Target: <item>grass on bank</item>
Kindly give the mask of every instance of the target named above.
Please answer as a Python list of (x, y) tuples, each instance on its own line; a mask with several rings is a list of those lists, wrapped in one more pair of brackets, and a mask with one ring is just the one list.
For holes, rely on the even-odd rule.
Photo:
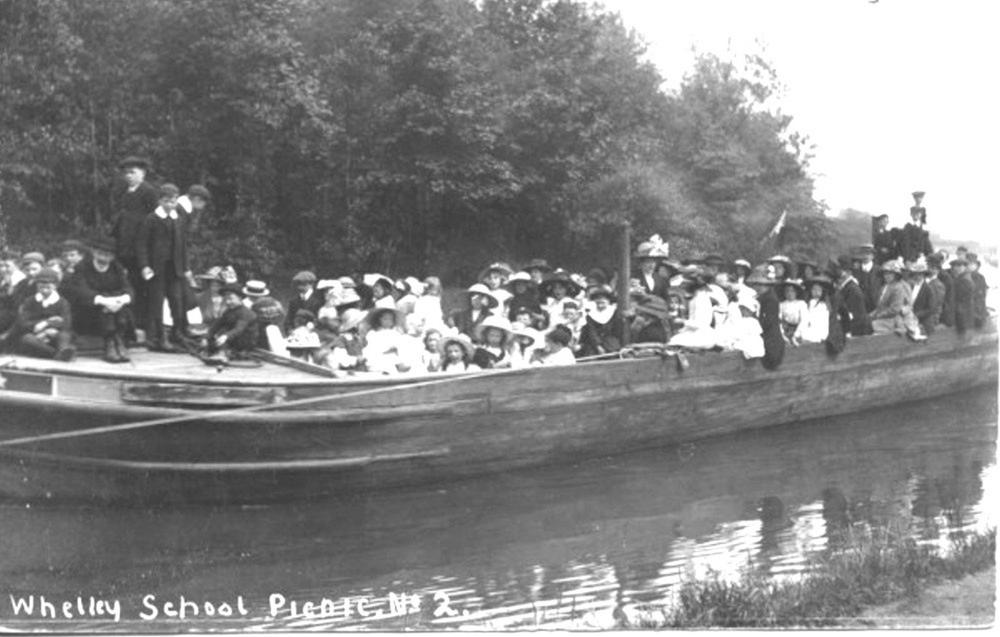
[(953, 550), (945, 557), (938, 556), (932, 548), (920, 545), (911, 538), (884, 531), (863, 537), (850, 537), (845, 548), (815, 560), (812, 570), (801, 581), (790, 583), (774, 583), (761, 575), (747, 574), (741, 581), (727, 582), (717, 578), (704, 581), (688, 581), (681, 586), (675, 607), (662, 619), (642, 621), (624, 626), (628, 628), (674, 628), (741, 627), (746, 628), (839, 626), (843, 620), (857, 618), (864, 608), (916, 596), (925, 588), (945, 580), (952, 580), (989, 568), (995, 564), (996, 532), (992, 530), (986, 534), (961, 536), (953, 540)]

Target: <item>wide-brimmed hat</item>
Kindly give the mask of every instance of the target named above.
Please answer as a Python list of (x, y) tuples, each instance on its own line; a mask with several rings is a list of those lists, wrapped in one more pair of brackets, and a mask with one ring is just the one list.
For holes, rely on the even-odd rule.
[(334, 289), (341, 290), (343, 287), (341, 283), (338, 279), (322, 279), (316, 282), (315, 289), (319, 291), (330, 289)]
[(198, 197), (207, 201), (211, 199), (210, 191), (204, 186), (200, 184), (193, 184), (188, 189), (186, 194), (190, 197)]
[(587, 292), (587, 297), (591, 300), (601, 297), (607, 298), (612, 303), (616, 302), (617, 297), (613, 289), (607, 285), (600, 285), (590, 288)]
[[(106, 237), (98, 237), (91, 240), (89, 244), (91, 251), (100, 251), (114, 254), (116, 251), (116, 246), (113, 239)], [(69, 242), (63, 243), (63, 250), (73, 249), (75, 248), (66, 248)]]
[(409, 287), (411, 293), (417, 296), (422, 296), (424, 292), (425, 288), (425, 284), (415, 277), (409, 276), (404, 279), (404, 281)]
[(567, 289), (567, 295), (571, 297), (577, 296), (580, 292), (582, 288), (578, 283), (573, 280), (570, 273), (561, 269), (555, 271), (539, 285), (540, 293), (544, 296), (551, 296), (553, 286), (558, 283), (564, 285)]
[(653, 253), (655, 247), (653, 243), (648, 241), (645, 241), (638, 244), (633, 257), (640, 260), (643, 259), (657, 259), (660, 257)]
[(553, 269), (548, 263), (546, 259), (541, 259), (537, 258), (529, 261), (523, 268), (523, 270), (528, 271), (534, 270), (536, 269), (545, 272), (551, 272)]
[(702, 260), (704, 264), (709, 265), (722, 265), (725, 263), (725, 259), (719, 255), (715, 254), (710, 254), (705, 256)]
[(786, 256), (778, 254), (780, 255), (775, 255), (767, 259), (767, 263), (782, 263), (786, 265), (790, 265), (792, 263), (791, 259)]
[(479, 281), (483, 281), (490, 272), (497, 271), (506, 276), (510, 276), (514, 271), (512, 267), (504, 262), (493, 262), (480, 271), (478, 278)]
[(29, 263), (37, 263), (44, 266), (46, 261), (44, 254), (36, 251), (32, 251), (24, 254), (21, 258), (21, 265), (23, 266)]
[(204, 273), (199, 274), (194, 276), (196, 279), (223, 282), (222, 273), (223, 268), (220, 266), (213, 266)]
[(501, 316), (490, 315), (484, 318), (482, 322), (475, 326), (473, 331), (475, 339), (481, 341), (483, 340), (483, 332), (488, 328), (493, 328), (498, 329), (505, 333), (508, 337), (512, 331), (512, 327), (509, 320)]
[(405, 318), (404, 314), (399, 310), (395, 308), (385, 307), (375, 307), (368, 312), (367, 323), (373, 329), (379, 327), (381, 316), (389, 313), (393, 314), (395, 321), (395, 327), (399, 328), (403, 327)]
[(752, 266), (748, 260), (742, 259), (735, 259), (733, 263), (734, 268), (744, 268), (749, 272), (753, 270)]
[(890, 260), (882, 264), (881, 269), (884, 272), (888, 272), (893, 273), (898, 275), (903, 273), (903, 266), (901, 262), (897, 260)]
[(49, 267), (45, 267), (37, 274), (34, 280), (35, 283), (47, 283), (58, 284), (60, 280), (60, 276), (57, 271)]
[(142, 169), (148, 171), (150, 167), (150, 162), (144, 158), (136, 156), (127, 156), (118, 162), (118, 169), (123, 170), (126, 168), (137, 167)]
[(295, 284), (305, 283), (309, 284), (313, 284), (317, 282), (317, 277), (314, 272), (309, 271), (300, 271), (293, 276), (292, 281)]
[(746, 279), (745, 284), (749, 286), (756, 285), (778, 285), (782, 283), (782, 281), (777, 279), (773, 279), (767, 276), (766, 267), (764, 266), (758, 266), (752, 270), (750, 275)]
[(242, 289), (244, 295), (248, 297), (261, 297), (270, 295), (270, 292), (265, 282), (258, 280), (250, 280), (245, 283)]
[(525, 326), (520, 326), (513, 329), (510, 334), (510, 339), (525, 338), (531, 339), (531, 343), (532, 345), (540, 343), (544, 338), (541, 332), (531, 327)]
[(510, 276), (504, 286), (510, 291), (517, 282), (526, 283), (529, 287), (534, 287), (535, 283), (531, 278), (530, 274), (526, 271), (519, 271), (514, 273)]
[(335, 304), (337, 307), (341, 307), (352, 304), (361, 302), (362, 300), (354, 288), (344, 288), (339, 294), (335, 300)]
[(833, 288), (833, 281), (828, 277), (824, 275), (819, 275), (805, 279), (804, 284), (807, 288), (811, 288), (812, 285), (817, 284), (821, 285), (827, 292), (831, 291)]
[(905, 264), (904, 268), (907, 273), (918, 274), (924, 274), (928, 271), (927, 262), (922, 259), (918, 259), (918, 260), (911, 262)]
[(488, 307), (492, 308), (496, 308), (500, 303), (498, 298), (492, 294), (488, 287), (481, 283), (476, 283), (469, 287), (466, 292), (470, 297), (473, 295), (480, 295), (486, 298)]
[(475, 347), (466, 335), (462, 334), (456, 335), (448, 335), (441, 338), (437, 344), (437, 348), (442, 357), (445, 353), (447, 348), (450, 344), (458, 344), (463, 350), (466, 357), (471, 357), (475, 351)]
[(653, 295), (645, 295), (637, 300), (636, 304), (633, 306), (636, 313), (645, 315), (662, 321), (669, 319), (669, 308), (667, 302), (659, 296)]
[[(87, 250), (87, 245), (81, 241), (76, 239), (67, 239), (60, 244), (60, 251), (65, 252), (73, 250), (83, 252)], [(92, 240), (91, 244), (93, 244)]]
[(340, 332), (346, 332), (356, 328), (364, 322), (368, 316), (368, 312), (355, 308), (350, 308), (343, 311), (341, 318), (341, 323), (339, 329)]
[(378, 283), (383, 284), (388, 291), (394, 289), (395, 285), (392, 279), (385, 275), (378, 273), (370, 273), (368, 274), (364, 274), (362, 278), (364, 284), (370, 287), (374, 287)]
[(609, 275), (604, 269), (600, 268), (593, 268), (586, 274), (586, 279), (592, 279), (599, 282), (601, 284), (606, 284), (609, 279)]
[(783, 289), (788, 286), (791, 286), (797, 289), (801, 292), (805, 290), (804, 289), (803, 282), (799, 279), (789, 279), (779, 280), (778, 283), (781, 287)]
[(854, 246), (851, 250), (851, 254), (854, 256), (859, 256), (871, 254), (875, 254), (875, 250), (874, 245), (870, 244), (861, 244), (863, 245)]

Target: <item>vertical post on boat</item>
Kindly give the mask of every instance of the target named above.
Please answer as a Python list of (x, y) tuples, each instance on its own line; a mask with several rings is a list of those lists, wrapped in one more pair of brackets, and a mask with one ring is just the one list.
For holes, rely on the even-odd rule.
[[(630, 269), (631, 245), (631, 227), (629, 221), (625, 220), (622, 226), (621, 251), (617, 293), (619, 301), (618, 307), (622, 317), (627, 317), (630, 299), (629, 295), (631, 274)], [(626, 319), (626, 328), (623, 332), (623, 345), (628, 345), (630, 341), (630, 332), (628, 320)]]

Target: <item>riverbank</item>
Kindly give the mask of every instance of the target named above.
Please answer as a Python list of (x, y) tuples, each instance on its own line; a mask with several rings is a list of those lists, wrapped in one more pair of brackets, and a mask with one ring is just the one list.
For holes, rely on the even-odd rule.
[(845, 546), (816, 559), (809, 575), (797, 582), (774, 583), (761, 574), (749, 573), (737, 582), (714, 579), (683, 583), (672, 609), (625, 609), (618, 620), (621, 628), (704, 628), (835, 627), (960, 626), (983, 625), (993, 622), (993, 610), (996, 531), (959, 537), (943, 555), (903, 534), (882, 530), (873, 533), (845, 533)]

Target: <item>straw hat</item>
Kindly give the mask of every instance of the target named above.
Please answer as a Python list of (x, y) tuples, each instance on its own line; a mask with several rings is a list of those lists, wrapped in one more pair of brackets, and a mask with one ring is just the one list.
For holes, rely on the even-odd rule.
[(509, 290), (513, 290), (512, 289), (516, 283), (521, 282), (526, 284), (530, 287), (534, 287), (536, 285), (527, 271), (519, 271), (514, 273), (510, 276), (504, 286)]
[(467, 289), (467, 294), (471, 295), (480, 295), (486, 298), (488, 307), (495, 308), (499, 306), (500, 302), (491, 292), (488, 287), (480, 283), (475, 283)]
[(463, 334), (443, 336), (438, 343), (437, 348), (441, 356), (445, 355), (447, 348), (450, 344), (458, 344), (463, 350), (466, 357), (470, 357), (473, 355), (475, 348), (467, 336)]
[(362, 310), (354, 308), (346, 309), (341, 316), (341, 324), (338, 330), (342, 333), (349, 331), (358, 327), (366, 320), (368, 313)]
[(474, 331), (475, 340), (483, 341), (483, 333), (488, 328), (498, 329), (505, 333), (506, 338), (509, 338), (512, 331), (512, 327), (509, 320), (500, 316), (491, 315), (484, 318), (482, 322), (475, 326)]
[(540, 293), (544, 296), (551, 296), (552, 288), (557, 282), (565, 286), (567, 290), (567, 296), (575, 297), (580, 293), (581, 288), (571, 277), (570, 273), (562, 269), (558, 269), (551, 274), (550, 277), (543, 281), (539, 286)]
[(248, 280), (242, 290), (244, 295), (251, 298), (267, 296), (271, 293), (270, 292), (265, 282), (257, 280)]
[(530, 345), (535, 345), (540, 343), (544, 337), (538, 330), (530, 327), (518, 327), (513, 329), (510, 335), (510, 339), (517, 339), (526, 338), (531, 340)]
[(886, 262), (880, 267), (883, 272), (895, 273), (894, 274), (898, 275), (902, 274), (903, 270), (903, 265), (901, 260), (891, 260)]
[(507, 277), (514, 273), (513, 268), (506, 263), (502, 262), (494, 262), (489, 265), (480, 272), (477, 280), (484, 281), (486, 277), (490, 272), (497, 271)]
[(391, 290), (395, 287), (392, 279), (385, 275), (377, 273), (371, 273), (363, 275), (363, 283), (369, 287), (373, 287), (378, 283), (383, 284), (387, 290)]

